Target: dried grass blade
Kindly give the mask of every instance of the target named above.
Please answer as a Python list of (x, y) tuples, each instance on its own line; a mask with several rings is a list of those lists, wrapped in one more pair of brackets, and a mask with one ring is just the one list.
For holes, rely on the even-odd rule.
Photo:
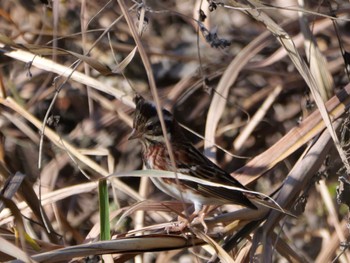
[(250, 136), (254, 129), (265, 115), (268, 110), (271, 106), (282, 90), (282, 86), (281, 85), (277, 85), (267, 98), (259, 109), (250, 120), (249, 122), (235, 140), (234, 143), (234, 148), (235, 150), (239, 150), (247, 138)]
[[(45, 229), (51, 241), (56, 243), (58, 240), (54, 230), (47, 216), (42, 209), (40, 202), (33, 188), (33, 184), (29, 182), (27, 178), (24, 177), (19, 189), (19, 193), (25, 201), (25, 205), (29, 205), (33, 213), (41, 222), (46, 227)], [(3, 162), (0, 162), (0, 174), (5, 178), (11, 177), (11, 172), (7, 168)], [(9, 216), (11, 213), (9, 209), (4, 209), (0, 214)], [(19, 208), (18, 204), (16, 207)]]
[[(18, 49), (10, 52), (5, 52), (4, 55), (12, 58), (29, 64), (45, 71), (52, 72), (65, 77), (69, 77), (74, 80), (82, 84), (86, 85), (103, 92), (111, 95), (130, 107), (134, 108), (135, 106), (131, 98), (124, 93), (117, 89), (99, 81), (80, 72), (75, 71), (71, 68), (57, 63), (51, 60), (46, 58), (40, 57), (28, 51)], [(0, 50), (5, 47), (5, 44), (0, 40)]]
[(73, 246), (44, 253), (39, 254), (32, 256), (33, 259), (39, 261), (45, 261), (54, 262), (66, 260), (76, 257), (85, 257), (91, 255), (96, 255), (120, 253), (124, 254), (127, 253), (138, 253), (187, 248), (205, 243), (202, 240), (193, 238), (188, 240), (184, 237), (168, 235), (155, 235), (149, 236), (148, 235), (135, 237), (121, 238), (117, 240), (95, 242), (95, 243)]
[[(166, 135), (167, 131), (164, 119), (159, 97), (151, 64), (144, 47), (142, 43), (139, 35), (140, 31), (138, 33), (133, 21), (126, 7), (124, 0), (117, 0), (120, 6), (123, 14), (126, 20), (137, 47), (140, 55), (147, 74), (148, 81), (153, 98), (155, 102), (157, 114), (159, 117), (161, 127), (165, 140), (166, 149), (167, 149), (172, 167), (176, 170), (176, 164), (174, 155), (172, 149), (171, 143)], [(175, 172), (175, 179), (179, 185), (178, 178)], [(181, 199), (183, 200), (181, 191), (180, 193)], [(141, 11), (144, 12), (144, 10)]]
[(298, 263), (296, 262), (305, 263), (309, 262), (303, 255), (299, 250), (297, 251), (294, 249), (287, 243), (281, 238), (274, 233), (271, 233), (271, 237), (272, 241), (276, 246), (276, 249), (279, 253), (281, 255), (289, 262), (293, 262)]
[[(106, 170), (86, 156), (80, 153), (81, 152), (68, 142), (62, 138), (55, 132), (51, 129), (47, 127), (45, 131), (45, 136), (50, 139), (52, 143), (61, 148), (67, 152), (76, 159), (86, 165), (94, 171), (99, 175), (103, 176), (107, 176), (110, 174)], [(9, 97), (4, 100), (0, 98), (0, 104), (1, 104), (15, 111), (34, 125), (37, 129), (41, 129), (42, 123), (36, 118), (22, 107), (15, 102), (12, 98)], [(126, 193), (133, 198), (140, 201), (144, 199), (140, 195), (128, 186), (122, 182), (118, 181), (118, 186), (120, 190)]]
[(115, 73), (120, 73), (127, 67), (134, 57), (136, 53), (137, 49), (137, 47), (134, 47), (130, 53), (118, 64), (113, 68), (112, 72)]
[[(314, 76), (320, 94), (324, 101), (328, 100), (333, 92), (333, 85), (334, 87), (333, 79), (327, 67), (327, 62), (325, 58), (320, 51), (318, 47), (315, 39), (309, 27), (308, 19), (303, 12), (298, 12), (300, 17), (299, 21), (302, 33), (304, 37), (304, 46), (307, 58), (309, 63), (311, 75)], [(300, 6), (304, 6), (304, 0), (298, 0)]]
[[(173, 212), (179, 215), (184, 216), (180, 213), (183, 211), (183, 204), (178, 201), (164, 201), (162, 202), (149, 200), (145, 200), (137, 203), (133, 205), (128, 208), (126, 208), (126, 210), (121, 216), (115, 225), (116, 227), (121, 224), (126, 217), (137, 211), (148, 211), (167, 212), (165, 213)], [(170, 221), (172, 217), (168, 214), (163, 213), (163, 214), (165, 218), (165, 220)]]
[[(315, 111), (298, 126), (289, 131), (287, 134), (266, 151), (254, 158), (244, 166), (231, 174), (233, 176), (237, 178), (243, 183), (248, 184), (254, 181), (265, 172), (284, 159), (303, 145), (311, 140), (315, 136), (324, 130), (325, 126), (319, 111)], [(327, 110), (334, 121), (335, 120), (345, 113), (346, 109), (350, 107), (350, 83), (344, 89), (326, 103)]]
[[(342, 231), (341, 223), (338, 218), (338, 211), (337, 211), (329, 191), (326, 184), (325, 180), (320, 180), (316, 186), (317, 190), (319, 191), (325, 205), (328, 211), (329, 215), (330, 226), (334, 225), (333, 226), (335, 230), (334, 232), (338, 235), (339, 240), (346, 243), (347, 241), (347, 237), (346, 239), (343, 229)], [(349, 261), (350, 263), (350, 254), (348, 250), (345, 250), (344, 253), (348, 263)]]
[[(1, 242), (0, 251), (3, 253), (19, 260), (19, 262), (37, 262), (33, 260), (29, 258), (29, 257), (26, 253), (10, 242), (5, 239), (1, 237), (0, 238), (0, 244)], [(7, 260), (9, 260), (8, 258)]]
[[(305, 186), (309, 183), (311, 179), (318, 170), (322, 164), (332, 144), (329, 133), (325, 131), (323, 133), (312, 146), (308, 149), (306, 155), (300, 158), (300, 159), (293, 168), (288, 175), (276, 199), (279, 203), (284, 205), (286, 207), (290, 207), (297, 198), (297, 196), (301, 193)], [(279, 221), (280, 217), (276, 212), (272, 212), (269, 217), (264, 226), (266, 231), (272, 230)], [(340, 124), (341, 120), (339, 120), (335, 124), (335, 128)]]
[(344, 152), (341, 148), (339, 141), (332, 126), (331, 122), (331, 118), (320, 95), (314, 76), (311, 73), (308, 67), (301, 57), (292, 40), (288, 34), (265, 13), (257, 8), (262, 5), (254, 0), (249, 0), (250, 6), (241, 4), (233, 0), (228, 1), (235, 7), (244, 8), (245, 12), (252, 16), (258, 21), (262, 22), (273, 35), (279, 40), (281, 44), (286, 50), (291, 60), (307, 84), (310, 89), (312, 94), (321, 114), (323, 120), (326, 126), (330, 133), (335, 144), (339, 154), (347, 170), (350, 171), (350, 166)]
[[(347, 249), (346, 247), (342, 248), (344, 249), (340, 254), (339, 252), (339, 247), (341, 243), (338, 235), (335, 231), (322, 247), (323, 248), (318, 255), (314, 262), (316, 263), (333, 262), (339, 262), (335, 260), (340, 256), (341, 256), (345, 249)], [(350, 234), (348, 226), (348, 222), (345, 218), (341, 223), (341, 228), (346, 238), (348, 239)], [(336, 257), (334, 260), (334, 255), (336, 254), (339, 253)]]
[(192, 229), (192, 230), (196, 236), (203, 240), (208, 244), (212, 246), (215, 250), (220, 260), (220, 262), (227, 263), (234, 263), (237, 261), (234, 261), (231, 257), (217, 242), (201, 231), (200, 231), (196, 229)]
[[(63, 188), (47, 193), (42, 195), (42, 200), (41, 198), (42, 205), (45, 205), (53, 203), (73, 195), (77, 195), (83, 193), (85, 193), (97, 188), (97, 182), (90, 182), (88, 183), (80, 184)], [(21, 202), (16, 205), (22, 211), (20, 212), (25, 213), (27, 208), (28, 208), (28, 204), (25, 202)], [(0, 220), (4, 220), (10, 216), (10, 211), (6, 209), (0, 213)], [(0, 221), (0, 224), (5, 223), (5, 222)]]
[[(3, 185), (2, 189), (0, 191), (3, 197), (10, 199), (14, 196), (18, 189), (21, 185), (26, 175), (20, 172), (18, 172), (14, 175), (10, 175), (7, 179)], [(4, 203), (0, 201), (0, 212), (2, 211), (4, 207)], [(0, 165), (1, 166), (2, 166), (1, 162)]]
[[(5, 196), (0, 195), (0, 201), (5, 204), (6, 207), (9, 208), (15, 219), (14, 221), (15, 223), (15, 229), (18, 233), (19, 239), (22, 249), (26, 252), (26, 238), (24, 225), (21, 213), (20, 212), (20, 211), (14, 202), (10, 199), (3, 197)], [(30, 260), (28, 255), (27, 259), (28, 258), (27, 260)], [(32, 241), (32, 239), (28, 239), (31, 241)]]
[(9, 41), (4, 35), (0, 34), (0, 42), (7, 45), (5, 49), (13, 51), (13, 49), (27, 51), (40, 56), (65, 55), (71, 55), (83, 61), (89, 65), (94, 69), (105, 76), (112, 75), (113, 73), (109, 68), (109, 67), (99, 62), (97, 59), (71, 51), (60, 48), (54, 47), (36, 45), (26, 44), (16, 44), (11, 40)]
[[(261, 68), (269, 66), (276, 62), (281, 60), (282, 59), (287, 55), (287, 51), (282, 47), (278, 49), (272, 54), (266, 58), (261, 60), (262, 61), (255, 61), (252, 63), (250, 63), (246, 66), (251, 69), (257, 68)], [(313, 29), (314, 34), (321, 32), (329, 27), (333, 25), (332, 21), (328, 19), (324, 19), (320, 21), (315, 21), (315, 23)], [(296, 47), (300, 47), (304, 42), (304, 39), (301, 33), (298, 34), (292, 38), (292, 40), (295, 44)]]
[(209, 109), (206, 121), (204, 146), (205, 150), (205, 155), (212, 159), (216, 159), (214, 157), (215, 153), (212, 148), (215, 142), (215, 134), (217, 126), (222, 114), (223, 114), (226, 103), (226, 100), (229, 90), (235, 81), (238, 75), (241, 70), (248, 62), (255, 55), (266, 45), (268, 36), (270, 35), (265, 32), (258, 37), (253, 41), (248, 44), (233, 60), (227, 68), (221, 78), (213, 96)]

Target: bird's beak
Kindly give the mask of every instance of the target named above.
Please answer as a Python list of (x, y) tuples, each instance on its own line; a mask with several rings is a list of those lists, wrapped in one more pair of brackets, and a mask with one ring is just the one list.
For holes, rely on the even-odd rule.
[(141, 135), (134, 127), (129, 137), (128, 136), (128, 140), (130, 140), (137, 139), (141, 137)]

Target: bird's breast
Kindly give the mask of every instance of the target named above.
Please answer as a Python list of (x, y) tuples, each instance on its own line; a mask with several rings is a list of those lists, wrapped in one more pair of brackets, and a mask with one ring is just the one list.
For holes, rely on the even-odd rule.
[(150, 146), (144, 151), (143, 156), (143, 160), (145, 165), (147, 169), (163, 170), (167, 170), (168, 166), (168, 155), (166, 154), (166, 150), (162, 147), (161, 147), (157, 145), (153, 146)]

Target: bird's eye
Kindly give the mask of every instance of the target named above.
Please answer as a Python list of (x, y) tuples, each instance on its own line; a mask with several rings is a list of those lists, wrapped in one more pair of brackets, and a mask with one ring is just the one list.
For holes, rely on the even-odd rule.
[(150, 131), (154, 129), (154, 125), (152, 124), (150, 124), (146, 126), (146, 130)]

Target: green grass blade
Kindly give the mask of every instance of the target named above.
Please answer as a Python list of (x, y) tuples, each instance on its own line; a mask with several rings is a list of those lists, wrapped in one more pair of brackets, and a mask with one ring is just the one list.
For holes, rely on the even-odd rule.
[(99, 199), (100, 219), (100, 226), (101, 240), (110, 240), (110, 232), (109, 211), (109, 200), (107, 182), (106, 180), (100, 180), (99, 183)]

